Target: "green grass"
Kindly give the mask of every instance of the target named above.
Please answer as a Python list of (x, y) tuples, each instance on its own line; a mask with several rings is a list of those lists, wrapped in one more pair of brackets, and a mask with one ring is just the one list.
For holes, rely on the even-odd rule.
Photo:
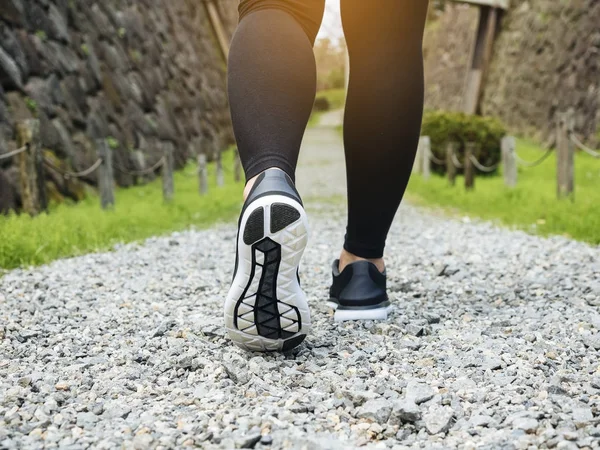
[(99, 199), (94, 195), (77, 204), (52, 205), (49, 212), (33, 218), (26, 215), (0, 217), (0, 268), (6, 269), (47, 263), (55, 259), (108, 249), (117, 243), (134, 241), (194, 226), (205, 227), (219, 220), (232, 220), (239, 213), (243, 184), (233, 182), (233, 152), (229, 151), (224, 154), (225, 182), (224, 187), (216, 187), (214, 165), (209, 165), (209, 192), (205, 197), (198, 194), (198, 178), (195, 172), (195, 166), (191, 165), (174, 174), (175, 191), (174, 200), (168, 203), (163, 200), (161, 177), (146, 185), (117, 190), (115, 210), (104, 211), (100, 208)]
[[(461, 176), (457, 178), (455, 187), (450, 187), (444, 177), (433, 175), (428, 182), (418, 175), (413, 176), (409, 184), (408, 195), (409, 199), (419, 204), (438, 206), (451, 213), (458, 213), (494, 221), (530, 232), (546, 235), (554, 234), (561, 235), (595, 244), (600, 244), (600, 161), (585, 154), (577, 153), (575, 164), (575, 194), (573, 199), (557, 200), (556, 191), (556, 154), (554, 154), (539, 166), (534, 168), (519, 168), (517, 187), (513, 189), (505, 187), (502, 176), (476, 178), (475, 191), (466, 192), (464, 188), (464, 180)], [(531, 161), (537, 159), (542, 153), (540, 148), (527, 140), (519, 140), (517, 144), (518, 154), (523, 158)]]
[(321, 117), (323, 113), (323, 112), (313, 110), (308, 122), (307, 127), (312, 127), (317, 126), (320, 122)]

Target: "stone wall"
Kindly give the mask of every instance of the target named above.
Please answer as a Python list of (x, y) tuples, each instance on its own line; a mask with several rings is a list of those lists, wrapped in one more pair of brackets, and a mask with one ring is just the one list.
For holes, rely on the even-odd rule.
[[(527, 1), (513, 1), (513, 7), (502, 19), (501, 30), (494, 48), (494, 56), (485, 87), (482, 108), (482, 113), (500, 117), (512, 130), (544, 139), (552, 132), (554, 111), (572, 107), (576, 110), (577, 130), (591, 145), (598, 145), (600, 124), (600, 3), (596, 0), (575, 0), (567, 2), (552, 0), (531, 0)], [(426, 42), (427, 57), (428, 107), (459, 108), (467, 65), (467, 56), (475, 34), (477, 15), (474, 7), (448, 4), (442, 17), (430, 26)]]
[(460, 110), (462, 105), (465, 78), (469, 60), (470, 50), (477, 27), (477, 10), (469, 6), (448, 4), (443, 14), (428, 23), (424, 41), (426, 84), (425, 102), (427, 108), (437, 109)]
[[(48, 156), (71, 170), (81, 170), (91, 165), (96, 159), (93, 143), (96, 138), (107, 138), (114, 153), (115, 165), (130, 170), (151, 166), (160, 156), (164, 143), (168, 140), (176, 145), (176, 162), (180, 167), (198, 149), (211, 155), (233, 142), (226, 95), (225, 65), (200, 0), (0, 0), (0, 154), (15, 149), (15, 122), (36, 116), (40, 121), (42, 143)], [(5, 196), (4, 203), (19, 202), (18, 193), (11, 201), (8, 185), (16, 186), (16, 170), (9, 159), (0, 162), (0, 198)], [(54, 181), (53, 192), (77, 198), (74, 189), (57, 174), (49, 171), (49, 181)], [(226, 0), (219, 4), (229, 30), (234, 26), (236, 2)], [(128, 186), (138, 181), (117, 170), (114, 174), (119, 185)], [(97, 181), (93, 173), (83, 181), (93, 185)]]

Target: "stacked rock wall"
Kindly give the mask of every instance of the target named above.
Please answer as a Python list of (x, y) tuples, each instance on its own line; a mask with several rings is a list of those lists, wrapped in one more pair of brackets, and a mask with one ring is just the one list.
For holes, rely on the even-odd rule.
[[(544, 139), (552, 132), (554, 112), (572, 107), (576, 110), (576, 129), (590, 144), (599, 145), (600, 115), (600, 2), (596, 0), (575, 0), (567, 2), (552, 0), (512, 1), (512, 8), (503, 16), (500, 33), (494, 47), (494, 56), (484, 89), (482, 112), (502, 119), (512, 130)], [(428, 93), (427, 102), (429, 107), (459, 109), (464, 85), (464, 78), (468, 65), (468, 53), (474, 37), (477, 18), (475, 7), (449, 4), (440, 19), (429, 27), (426, 40)]]
[[(15, 122), (36, 117), (40, 122), (42, 143), (47, 155), (75, 170), (87, 169), (95, 160), (94, 139), (106, 138), (114, 152), (115, 165), (131, 170), (149, 166), (158, 159), (166, 141), (174, 142), (176, 161), (180, 166), (198, 149), (211, 155), (233, 142), (226, 95), (225, 66), (201, 0), (1, 0), (0, 5), (0, 154), (15, 149)], [(18, 202), (18, 193), (10, 200), (7, 184), (16, 186), (16, 170), (9, 159), (0, 162), (0, 184), (5, 203)], [(236, 4), (228, 0), (219, 6), (225, 14), (226, 28), (231, 29)], [(129, 175), (115, 170), (116, 182), (124, 187), (136, 181)], [(49, 178), (55, 181), (58, 190), (69, 191), (67, 183), (50, 170)], [(93, 185), (97, 181), (93, 173), (84, 180)]]

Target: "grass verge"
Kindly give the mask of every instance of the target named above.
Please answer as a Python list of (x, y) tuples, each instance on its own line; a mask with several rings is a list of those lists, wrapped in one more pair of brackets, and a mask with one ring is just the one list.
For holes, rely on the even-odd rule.
[[(428, 182), (418, 175), (412, 176), (408, 190), (408, 198), (418, 204), (438, 206), (450, 213), (459, 213), (495, 221), (533, 233), (544, 235), (556, 234), (600, 245), (600, 161), (585, 154), (577, 153), (575, 164), (575, 195), (573, 199), (557, 200), (556, 193), (556, 153), (539, 166), (534, 168), (519, 168), (517, 188), (512, 189), (505, 187), (502, 176), (476, 178), (475, 191), (469, 192), (465, 191), (463, 178), (458, 176), (455, 187), (449, 187), (446, 179), (434, 174)], [(534, 144), (526, 140), (519, 140), (517, 146), (518, 152), (521, 157), (528, 160), (536, 160), (541, 154), (542, 150)]]
[(135, 241), (193, 226), (205, 227), (217, 221), (234, 219), (239, 212), (243, 184), (233, 182), (233, 151), (228, 151), (223, 155), (225, 186), (216, 187), (214, 164), (209, 165), (209, 193), (205, 196), (200, 196), (198, 190), (198, 179), (193, 164), (174, 174), (175, 191), (174, 200), (168, 203), (163, 200), (160, 177), (146, 185), (117, 190), (115, 210), (103, 211), (96, 196), (90, 196), (80, 203), (52, 205), (49, 212), (33, 218), (25, 215), (0, 216), (0, 268), (7, 269), (44, 264), (56, 259), (109, 249), (116, 243)]

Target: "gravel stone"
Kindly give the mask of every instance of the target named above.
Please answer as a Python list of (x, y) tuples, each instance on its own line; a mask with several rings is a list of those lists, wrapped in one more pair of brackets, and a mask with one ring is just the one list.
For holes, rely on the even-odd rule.
[(238, 444), (237, 448), (248, 449), (252, 449), (261, 441), (261, 437), (262, 437), (260, 433), (254, 433), (247, 436), (243, 439), (239, 441), (239, 446)]
[(357, 417), (371, 420), (379, 424), (386, 423), (388, 420), (392, 411), (392, 404), (388, 400), (382, 399), (371, 399), (366, 402), (358, 411)]
[(576, 427), (579, 428), (583, 427), (587, 425), (594, 420), (594, 416), (592, 412), (591, 408), (583, 407), (585, 408), (573, 408), (573, 421)]
[(271, 445), (273, 441), (273, 439), (271, 435), (263, 435), (260, 440), (261, 444), (266, 445)]
[(421, 412), (414, 400), (405, 398), (406, 399), (399, 400), (393, 403), (392, 417), (397, 421), (401, 423), (413, 423), (421, 419)]
[(539, 424), (538, 420), (531, 418), (526, 417), (522, 417), (514, 420), (512, 425), (517, 429), (523, 430), (527, 433), (535, 433), (536, 429), (538, 428)]
[(449, 430), (452, 425), (455, 412), (452, 408), (446, 406), (444, 407), (434, 407), (426, 414), (423, 417), (424, 422), (428, 432), (433, 435), (440, 433), (443, 433)]
[(418, 405), (422, 403), (426, 402), (432, 399), (436, 393), (436, 390), (429, 386), (415, 380), (411, 380), (408, 384), (406, 388), (406, 398), (411, 400)]
[[(298, 171), (299, 189), (307, 206), (313, 233), (299, 272), (311, 307), (312, 331), (302, 346), (289, 355), (247, 353), (231, 344), (225, 334), (221, 309), (234, 265), (235, 222), (200, 230), (188, 230), (116, 247), (111, 251), (56, 261), (46, 266), (9, 271), (0, 278), (0, 448), (33, 450), (40, 448), (180, 448), (188, 446), (210, 450), (234, 448), (250, 437), (259, 439), (253, 448), (278, 450), (372, 448), (409, 449), (479, 448), (484, 449), (599, 448), (600, 375), (598, 352), (592, 345), (600, 332), (600, 248), (558, 237), (542, 238), (479, 221), (454, 219), (404, 204), (389, 234), (386, 258), (390, 299), (395, 308), (386, 322), (335, 323), (326, 302), (330, 263), (339, 253), (345, 230), (345, 206), (335, 198), (323, 200), (324, 193), (339, 195), (346, 189), (342, 150), (337, 133), (321, 126), (308, 132)], [(443, 266), (461, 270), (450, 276), (436, 276)], [(409, 334), (409, 324), (424, 329), (419, 337)]]

